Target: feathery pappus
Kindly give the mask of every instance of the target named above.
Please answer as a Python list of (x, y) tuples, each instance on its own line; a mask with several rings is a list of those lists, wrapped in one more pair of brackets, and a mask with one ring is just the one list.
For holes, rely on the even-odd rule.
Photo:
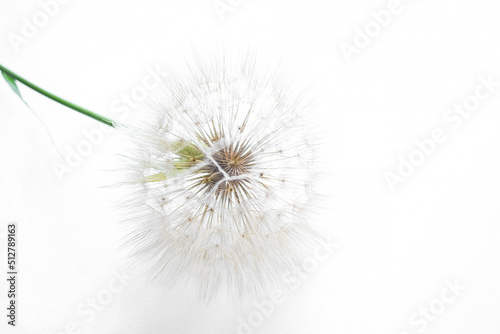
[(309, 105), (278, 69), (260, 65), (254, 56), (233, 59), (223, 55), (208, 61), (199, 59), (188, 62), (184, 70), (161, 75), (163, 83), (159, 94), (140, 115), (141, 123), (125, 130), (132, 139), (133, 146), (127, 153), (127, 190), (132, 197), (126, 204), (131, 208), (130, 233), (126, 245), (131, 248), (131, 258), (145, 265), (153, 276), (171, 286), (184, 286), (196, 289), (198, 295), (206, 301), (223, 294), (237, 300), (261, 296), (280, 283), (284, 274), (296, 271), (305, 257), (311, 255), (321, 235), (313, 228), (307, 216), (314, 191), (315, 165), (314, 141), (305, 122)]

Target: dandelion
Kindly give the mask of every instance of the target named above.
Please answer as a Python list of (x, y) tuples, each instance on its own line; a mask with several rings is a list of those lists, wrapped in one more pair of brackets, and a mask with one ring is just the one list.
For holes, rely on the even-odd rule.
[(130, 236), (127, 243), (132, 249), (132, 256), (141, 263), (146, 263), (152, 275), (172, 286), (194, 286), (200, 297), (207, 300), (224, 294), (237, 299), (260, 296), (279, 284), (284, 274), (296, 271), (305, 256), (310, 255), (319, 237), (306, 218), (312, 192), (314, 174), (314, 149), (303, 119), (307, 106), (280, 75), (280, 70), (268, 70), (258, 67), (255, 58), (248, 57), (241, 61), (230, 61), (223, 57), (210, 62), (197, 61), (181, 74), (164, 74), (162, 93), (140, 116), (143, 124), (128, 131), (133, 140), (133, 149), (129, 158), (129, 173), (126, 184), (134, 199), (128, 199), (127, 204), (133, 211)]

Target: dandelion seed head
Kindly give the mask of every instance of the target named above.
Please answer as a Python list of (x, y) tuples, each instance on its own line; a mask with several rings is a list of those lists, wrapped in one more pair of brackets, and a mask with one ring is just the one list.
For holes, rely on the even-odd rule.
[(131, 249), (132, 258), (144, 264), (153, 276), (169, 285), (193, 287), (201, 298), (208, 300), (223, 294), (235, 299), (261, 296), (280, 283), (284, 274), (294, 272), (304, 258), (310, 255), (317, 244), (318, 234), (307, 218), (313, 196), (315, 169), (313, 140), (304, 121), (308, 111), (308, 105), (276, 68), (268, 69), (258, 65), (254, 56), (230, 60), (221, 55), (210, 61), (200, 60), (189, 62), (184, 70), (162, 74), (163, 81), (160, 95), (154, 98), (140, 115), (141, 124), (128, 130), (133, 146), (128, 153), (128, 168), (127, 187), (132, 197), (127, 202), (132, 210), (130, 222), (131, 230), (127, 243)]

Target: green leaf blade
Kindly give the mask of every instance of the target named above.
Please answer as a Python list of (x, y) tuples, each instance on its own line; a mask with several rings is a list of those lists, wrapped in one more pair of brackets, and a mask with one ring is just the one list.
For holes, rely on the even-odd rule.
[(14, 78), (4, 71), (1, 71), (4, 78), (9, 85), (12, 90), (24, 101), (21, 94), (16, 82), (16, 79)]

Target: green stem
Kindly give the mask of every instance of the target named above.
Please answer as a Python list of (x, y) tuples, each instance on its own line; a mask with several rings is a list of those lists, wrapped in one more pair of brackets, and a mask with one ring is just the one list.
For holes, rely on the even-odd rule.
[(49, 92), (35, 85), (27, 80), (23, 78), (1, 65), (0, 66), (0, 70), (6, 73), (28, 87), (45, 96), (59, 103), (76, 111), (96, 120), (105, 124), (114, 128), (117, 123), (105, 117), (95, 113), (89, 110), (56, 96)]

